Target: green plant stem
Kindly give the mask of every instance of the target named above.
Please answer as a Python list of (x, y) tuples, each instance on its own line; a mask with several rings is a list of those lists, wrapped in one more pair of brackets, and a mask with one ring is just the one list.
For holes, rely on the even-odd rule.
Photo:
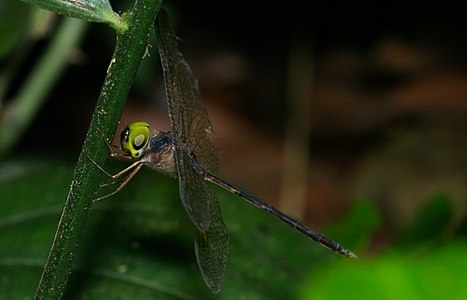
[(49, 47), (39, 61), (38, 65), (33, 69), (16, 98), (11, 103), (8, 107), (0, 120), (0, 156), (5, 155), (17, 142), (29, 125), (46, 99), (49, 92), (68, 64), (69, 57), (71, 52), (79, 43), (88, 25), (87, 23), (80, 20), (69, 18), (65, 18)]
[(101, 174), (99, 170), (88, 157), (91, 157), (98, 165), (103, 165), (108, 151), (103, 136), (110, 137), (114, 134), (129, 91), (138, 67), (147, 47), (148, 37), (154, 22), (156, 14), (161, 4), (161, 0), (136, 0), (132, 9), (122, 17), (128, 21), (128, 29), (117, 34), (116, 46), (92, 119), (81, 153), (79, 157), (66, 201), (49, 254), (39, 284), (36, 294), (36, 299), (59, 299), (63, 294), (67, 284), (73, 263), (91, 208), (98, 181)]

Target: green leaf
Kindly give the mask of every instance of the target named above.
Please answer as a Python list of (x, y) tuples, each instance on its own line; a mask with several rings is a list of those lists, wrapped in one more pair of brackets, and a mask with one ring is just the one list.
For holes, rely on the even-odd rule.
[(309, 282), (300, 299), (379, 299), (383, 300), (398, 299), (464, 299), (467, 294), (467, 286), (465, 280), (467, 276), (467, 254), (465, 250), (467, 245), (464, 241), (458, 240), (442, 246), (424, 256), (413, 258), (411, 253), (399, 252), (371, 260), (360, 261), (359, 263), (351, 262), (346, 262), (315, 276), (309, 278)]
[[(310, 272), (318, 273), (339, 262), (350, 260), (332, 253), (265, 213), (227, 192), (217, 189), (225, 220), (231, 234), (231, 245), (224, 282), (220, 294), (214, 296), (205, 285), (197, 266), (193, 245), (194, 231), (181, 203), (176, 180), (146, 169), (139, 174), (116, 196), (100, 201), (93, 206), (70, 282), (64, 298), (84, 299), (294, 299)], [(30, 297), (34, 294), (66, 194), (71, 176), (72, 165), (61, 162), (50, 162), (37, 160), (11, 161), (0, 165), (0, 241), (0, 294), (6, 299), (21, 299)], [(117, 161), (117, 167), (107, 169), (114, 172), (126, 165)], [(104, 194), (109, 191), (104, 189), (99, 192)]]
[(22, 1), (39, 7), (45, 9), (53, 11), (57, 13), (84, 20), (93, 22), (106, 23), (118, 31), (126, 30), (127, 25), (113, 10), (108, 0), (20, 0)]
[[(464, 299), (467, 292), (465, 281), (467, 274), (467, 245), (464, 232), (461, 227), (457, 229), (458, 235), (453, 232), (448, 235), (446, 230), (453, 219), (453, 211), (452, 204), (448, 196), (443, 193), (435, 197), (422, 208), (411, 226), (406, 229), (382, 254), (367, 258), (363, 257), (358, 261), (345, 261), (319, 273), (311, 274), (304, 289), (300, 299), (434, 299)], [(366, 220), (370, 224), (377, 224), (376, 219), (371, 220), (371, 210), (366, 209), (363, 202), (358, 204), (351, 216), (345, 223), (349, 224), (348, 220)], [(364, 228), (360, 225), (355, 224), (349, 228)], [(356, 214), (357, 210), (361, 212)]]

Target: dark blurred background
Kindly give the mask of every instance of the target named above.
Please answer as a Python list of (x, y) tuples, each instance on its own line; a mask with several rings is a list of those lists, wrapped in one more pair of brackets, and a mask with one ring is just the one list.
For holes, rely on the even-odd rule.
[[(462, 4), (395, 1), (390, 2), (354, 3), (347, 1), (296, 1), (239, 3), (234, 1), (164, 1), (180, 38), (180, 48), (196, 75), (222, 151), (219, 174), (273, 204), (317, 227), (333, 223), (344, 217), (355, 201), (365, 199), (374, 202), (383, 214), (383, 227), (375, 237), (374, 246), (385, 242), (407, 225), (429, 199), (446, 194), (455, 204), (456, 215), (452, 222), (454, 228), (465, 215), (467, 156), (467, 54), (465, 9)], [(47, 102), (13, 153), (56, 155), (76, 160), (111, 56), (114, 43), (114, 31), (101, 24), (92, 24), (69, 66), (47, 98)], [(130, 122), (148, 120), (153, 129), (169, 129), (160, 67), (154, 36), (150, 56), (144, 59), (118, 130)], [(6, 97), (13, 94), (49, 40), (45, 38), (35, 43)], [(115, 11), (126, 11), (129, 1), (111, 1)], [(52, 21), (49, 38), (59, 22), (59, 18)]]

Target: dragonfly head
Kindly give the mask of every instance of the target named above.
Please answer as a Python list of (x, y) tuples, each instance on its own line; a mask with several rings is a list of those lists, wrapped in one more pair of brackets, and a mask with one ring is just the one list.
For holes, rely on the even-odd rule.
[(145, 149), (148, 144), (149, 138), (149, 124), (145, 122), (136, 122), (129, 125), (122, 131), (121, 136), (121, 146), (122, 150), (129, 154), (133, 158), (140, 158), (143, 154)]

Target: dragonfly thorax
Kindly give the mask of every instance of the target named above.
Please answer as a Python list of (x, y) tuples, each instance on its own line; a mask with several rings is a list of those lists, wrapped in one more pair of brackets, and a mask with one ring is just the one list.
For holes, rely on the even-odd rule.
[(154, 136), (150, 138), (148, 146), (145, 150), (144, 155), (142, 159), (146, 165), (158, 171), (169, 175), (173, 177), (177, 177), (177, 175), (174, 157), (174, 132), (157, 132)]

